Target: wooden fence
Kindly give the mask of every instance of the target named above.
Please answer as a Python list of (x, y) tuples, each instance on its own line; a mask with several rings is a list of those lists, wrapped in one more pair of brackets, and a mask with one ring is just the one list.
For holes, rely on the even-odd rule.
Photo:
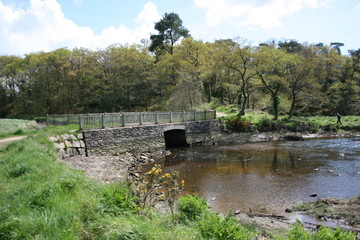
[(48, 125), (58, 125), (79, 124), (79, 129), (90, 129), (118, 127), (122, 127), (134, 125), (153, 124), (170, 123), (174, 123), (190, 121), (207, 120), (216, 119), (216, 113), (215, 109), (210, 111), (193, 111), (171, 112), (133, 112), (111, 113), (102, 113), (80, 114), (54, 115), (46, 115), (46, 120)]

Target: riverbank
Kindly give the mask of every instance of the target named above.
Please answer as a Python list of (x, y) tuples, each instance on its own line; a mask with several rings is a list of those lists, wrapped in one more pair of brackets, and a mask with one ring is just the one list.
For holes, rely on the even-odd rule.
[[(165, 157), (166, 155), (171, 154), (171, 150), (162, 150), (150, 153), (146, 152), (133, 153), (129, 152), (123, 154), (103, 156), (91, 156), (87, 157), (83, 156), (76, 156), (60, 160), (71, 167), (83, 171), (89, 177), (105, 183), (109, 183), (121, 181), (125, 181), (126, 179), (139, 177), (141, 173), (141, 167), (143, 164), (150, 163)], [(259, 133), (255, 134), (251, 133), (222, 133), (217, 136), (215, 143), (220, 145), (254, 143), (261, 142), (277, 141), (300, 140), (323, 138), (350, 137), (360, 136), (360, 133), (356, 132), (337, 132), (335, 133), (327, 132), (315, 134), (308, 134), (292, 133)]]

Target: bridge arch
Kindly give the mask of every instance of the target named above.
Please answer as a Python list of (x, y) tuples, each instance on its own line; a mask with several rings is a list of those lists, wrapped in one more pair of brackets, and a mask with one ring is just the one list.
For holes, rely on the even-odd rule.
[(172, 129), (164, 132), (165, 144), (166, 148), (178, 147), (189, 146), (189, 145), (186, 140), (186, 133), (185, 129)]

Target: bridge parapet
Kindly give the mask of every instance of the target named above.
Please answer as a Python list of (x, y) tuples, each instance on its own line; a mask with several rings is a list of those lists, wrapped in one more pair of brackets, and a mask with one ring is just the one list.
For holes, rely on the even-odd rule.
[(204, 120), (209, 120), (216, 119), (216, 113), (215, 109), (210, 111), (186, 111), (164, 112), (131, 112), (109, 113), (100, 113), (78, 114), (54, 115), (46, 115), (46, 121), (48, 125), (56, 125), (79, 124), (79, 129), (93, 129), (106, 128), (121, 127), (139, 125), (173, 123), (193, 121)]

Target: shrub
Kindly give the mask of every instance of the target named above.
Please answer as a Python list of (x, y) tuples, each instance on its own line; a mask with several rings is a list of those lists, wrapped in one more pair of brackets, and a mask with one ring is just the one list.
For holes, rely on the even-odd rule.
[(318, 231), (313, 234), (309, 233), (303, 228), (301, 223), (300, 222), (296, 222), (293, 226), (293, 227), (289, 233), (289, 240), (354, 240), (356, 239), (354, 233), (353, 233), (349, 231), (345, 231), (340, 228), (333, 230), (322, 226)]
[(241, 132), (245, 132), (251, 130), (251, 124), (250, 122), (246, 120), (236, 116), (237, 117), (233, 117), (227, 120), (226, 124), (230, 130), (235, 131)]
[(236, 240), (239, 239), (251, 239), (255, 234), (249, 231), (239, 224), (237, 220), (229, 213), (226, 218), (222, 219), (222, 217), (212, 212), (207, 212), (202, 220), (199, 224), (199, 228), (201, 233), (204, 238), (209, 239), (225, 240), (230, 239)]
[(262, 118), (264, 119), (260, 119), (256, 125), (257, 129), (261, 132), (266, 132), (276, 130), (275, 124), (274, 123), (271, 119), (267, 118)]
[(104, 192), (102, 198), (100, 202), (100, 211), (116, 215), (124, 212), (128, 212), (135, 213), (139, 211), (138, 207), (136, 203), (137, 198), (133, 195), (130, 189), (130, 183), (115, 183), (105, 187)]
[(200, 196), (196, 194), (194, 195), (187, 195), (184, 197), (180, 198), (178, 204), (179, 218), (180, 222), (185, 223), (196, 221), (202, 217), (207, 210), (207, 205), (205, 199), (200, 197)]

